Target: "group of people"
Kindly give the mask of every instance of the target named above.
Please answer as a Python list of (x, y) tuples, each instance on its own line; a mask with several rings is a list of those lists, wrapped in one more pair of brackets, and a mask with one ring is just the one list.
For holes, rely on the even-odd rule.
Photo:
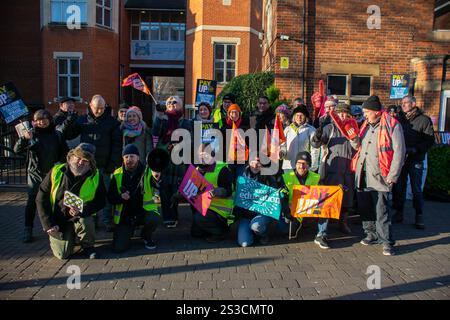
[[(434, 142), (433, 126), (430, 119), (416, 105), (415, 97), (403, 97), (401, 109), (395, 116), (385, 110), (377, 96), (371, 96), (359, 107), (339, 102), (336, 96), (319, 96), (315, 94), (312, 98), (312, 116), (302, 98), (295, 99), (291, 107), (283, 104), (272, 110), (267, 97), (259, 97), (255, 113), (246, 117), (232, 94), (225, 94), (220, 106), (214, 110), (207, 102), (198, 105), (198, 115), (193, 119), (185, 119), (182, 100), (176, 96), (168, 97), (164, 108), (158, 107), (150, 129), (144, 121), (141, 110), (135, 106), (120, 109), (116, 119), (100, 94), (93, 97), (85, 114), (77, 115), (73, 98), (65, 98), (60, 101), (60, 109), (53, 118), (47, 110), (38, 110), (33, 116), (34, 130), (18, 140), (14, 150), (18, 153), (28, 152), (28, 173), (29, 189), (25, 215), (24, 243), (32, 241), (33, 220), (37, 209), (43, 229), (49, 235), (52, 254), (61, 259), (68, 258), (73, 252), (77, 237), (87, 257), (94, 259), (97, 255), (94, 247), (96, 226), (99, 212), (106, 230), (113, 232), (113, 251), (122, 252), (129, 248), (135, 231), (139, 226), (146, 249), (156, 249), (152, 234), (161, 223), (167, 228), (176, 228), (178, 221), (178, 205), (183, 199), (178, 190), (187, 169), (187, 164), (175, 165), (169, 155), (179, 141), (171, 135), (179, 128), (192, 132), (196, 122), (202, 126), (202, 138), (200, 147), (194, 151), (199, 160), (195, 167), (214, 188), (206, 194), (212, 201), (205, 216), (191, 206), (193, 216), (191, 230), (191, 236), (204, 238), (209, 242), (218, 242), (226, 238), (232, 224), (237, 224), (237, 241), (240, 246), (250, 246), (256, 241), (267, 245), (270, 225), (275, 223), (279, 232), (286, 233), (293, 225), (297, 231), (305, 222), (291, 216), (293, 189), (295, 185), (339, 185), (345, 190), (338, 228), (345, 233), (351, 233), (347, 220), (349, 212), (356, 206), (366, 237), (360, 241), (362, 245), (382, 244), (384, 255), (394, 255), (391, 221), (402, 222), (407, 176), (411, 181), (416, 215), (415, 226), (424, 229), (423, 202), (421, 187), (425, 154)], [(216, 142), (205, 133), (210, 129), (218, 129), (225, 137), (227, 130), (252, 128), (272, 132), (279, 119), (286, 141), (280, 147), (278, 160), (281, 167), (275, 175), (265, 175), (261, 173), (263, 166), (258, 153), (245, 152), (244, 161), (218, 159), (209, 151)], [(279, 220), (234, 205), (236, 181), (240, 175), (280, 190), (281, 212)], [(327, 235), (328, 219), (317, 219), (318, 230), (314, 242), (322, 249), (330, 248)], [(336, 122), (332, 115), (343, 121), (355, 118), (360, 132), (350, 139)], [(69, 193), (82, 200), (82, 207), (67, 202)], [(388, 207), (388, 194), (393, 191), (394, 219)]]

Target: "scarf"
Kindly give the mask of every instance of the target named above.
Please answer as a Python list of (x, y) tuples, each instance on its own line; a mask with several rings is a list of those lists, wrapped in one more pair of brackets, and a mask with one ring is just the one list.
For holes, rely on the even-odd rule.
[(179, 126), (179, 121), (182, 116), (183, 116), (183, 111), (174, 109), (176, 110), (166, 111), (166, 114), (168, 118), (168, 129), (164, 138), (165, 143), (169, 141), (174, 130), (176, 130)]
[(125, 137), (133, 138), (141, 135), (143, 131), (144, 127), (144, 124), (141, 120), (139, 123), (135, 125), (131, 125), (130, 123), (126, 122), (125, 122), (122, 124), (123, 134)]
[(420, 111), (419, 111), (418, 107), (413, 108), (411, 111), (410, 111), (406, 113), (405, 114), (406, 119), (409, 121), (413, 119), (418, 115), (419, 115)]
[[(233, 121), (229, 118), (227, 118), (226, 121), (227, 125), (231, 127), (232, 129)], [(240, 126), (242, 118), (240, 118), (236, 121), (235, 122), (235, 123), (237, 130)]]

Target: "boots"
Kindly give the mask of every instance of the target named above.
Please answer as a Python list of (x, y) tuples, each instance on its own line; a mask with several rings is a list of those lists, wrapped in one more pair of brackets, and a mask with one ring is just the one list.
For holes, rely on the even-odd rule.
[(402, 223), (403, 221), (403, 212), (396, 210), (395, 213), (392, 218), (392, 222), (395, 223)]
[(421, 230), (425, 229), (424, 221), (423, 216), (422, 214), (417, 214), (416, 217), (415, 222), (415, 226), (416, 228)]
[(351, 230), (347, 223), (348, 217), (348, 211), (346, 211), (342, 213), (339, 221), (339, 229), (342, 233), (347, 234), (351, 234)]
[(32, 232), (33, 228), (31, 227), (25, 227), (23, 235), (23, 243), (28, 243), (32, 242)]

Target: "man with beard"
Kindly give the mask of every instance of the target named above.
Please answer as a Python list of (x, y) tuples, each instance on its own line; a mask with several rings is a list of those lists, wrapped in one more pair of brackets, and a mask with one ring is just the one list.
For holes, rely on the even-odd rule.
[[(44, 231), (49, 235), (50, 245), (53, 255), (59, 259), (67, 259), (72, 255), (75, 245), (75, 237), (78, 237), (85, 256), (90, 259), (95, 259), (97, 255), (94, 248), (95, 236), (95, 227), (92, 215), (104, 207), (106, 191), (102, 177), (97, 169), (94, 156), (96, 148), (92, 145), (84, 143), (69, 151), (67, 157), (67, 163), (55, 165), (47, 175), (40, 186), (36, 201), (38, 212)], [(67, 203), (68, 191), (82, 200), (82, 207), (74, 204), (70, 205)]]
[(124, 149), (122, 153), (123, 161), (123, 165), (114, 172), (108, 192), (108, 199), (114, 206), (114, 222), (116, 226), (114, 230), (113, 245), (113, 251), (120, 253), (125, 251), (131, 246), (131, 239), (137, 226), (143, 225), (142, 234), (144, 241), (145, 248), (151, 250), (157, 248), (152, 239), (152, 235), (160, 221), (160, 214), (157, 205), (154, 200), (154, 193), (151, 184), (151, 180), (153, 176), (152, 171), (141, 163), (138, 148), (132, 144), (128, 144)]
[(23, 137), (19, 138), (14, 147), (14, 152), (18, 154), (23, 153), (27, 153), (28, 193), (28, 198), (25, 210), (25, 226), (23, 238), (23, 242), (27, 243), (32, 241), (32, 233), (36, 210), (36, 196), (38, 192), (39, 186), (47, 174), (54, 165), (56, 163), (64, 160), (68, 150), (67, 145), (60, 132), (56, 131), (52, 121), (52, 115), (46, 110), (37, 110), (33, 116), (33, 130), (25, 132)]

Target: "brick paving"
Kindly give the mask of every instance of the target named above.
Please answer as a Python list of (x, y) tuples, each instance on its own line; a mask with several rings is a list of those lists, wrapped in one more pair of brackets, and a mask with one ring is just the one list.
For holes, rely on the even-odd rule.
[[(407, 216), (404, 225), (394, 225), (394, 235), (397, 242), (397, 255), (392, 257), (382, 256), (380, 246), (363, 247), (359, 242), (362, 232), (356, 218), (351, 225), (354, 236), (344, 236), (338, 232), (336, 224), (331, 224), (329, 237), (332, 250), (322, 250), (312, 243), (316, 224), (312, 223), (300, 233), (299, 239), (290, 241), (273, 233), (270, 245), (241, 248), (236, 245), (236, 227), (234, 226), (227, 240), (218, 244), (211, 244), (189, 237), (190, 211), (187, 206), (181, 207), (179, 228), (173, 229), (159, 228), (154, 236), (159, 248), (152, 253), (145, 249), (137, 238), (132, 249), (124, 254), (113, 254), (110, 249), (111, 234), (98, 232), (96, 245), (100, 255), (98, 260), (86, 260), (79, 254), (67, 261), (60, 261), (52, 257), (47, 238), (36, 219), (34, 243), (24, 245), (21, 241), (26, 194), (22, 192), (8, 192), (2, 191), (0, 197), (0, 299), (46, 299), (207, 299), (277, 299), (300, 300), (323, 299), (419, 299), (450, 299), (450, 204), (426, 201), (427, 229), (422, 231), (414, 229), (412, 223), (413, 214), (411, 204), (407, 205)], [(366, 270), (369, 265), (378, 265), (381, 271), (381, 289), (368, 290)], [(66, 272), (70, 265), (79, 265), (81, 272), (81, 289), (69, 290), (66, 283), (70, 274)]]

